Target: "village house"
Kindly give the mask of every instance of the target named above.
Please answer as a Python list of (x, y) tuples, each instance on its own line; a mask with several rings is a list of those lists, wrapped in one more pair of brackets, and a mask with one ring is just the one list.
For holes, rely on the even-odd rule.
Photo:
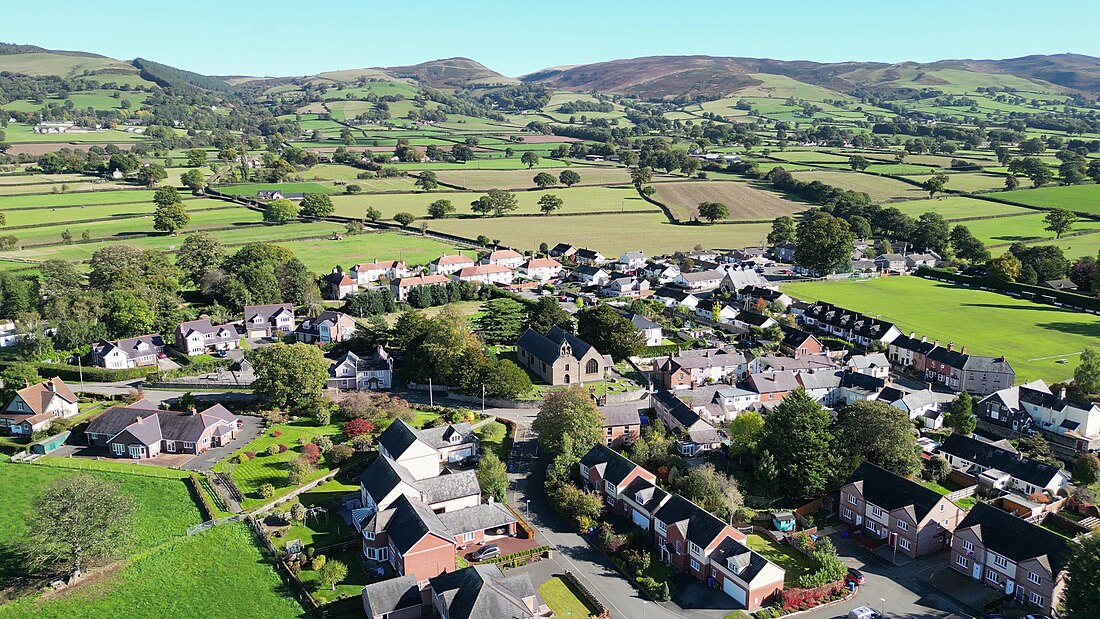
[(656, 359), (653, 364), (655, 382), (667, 389), (682, 389), (716, 382), (731, 383), (742, 379), (748, 375), (750, 359), (742, 352), (729, 352), (719, 348), (708, 348), (704, 349), (683, 350), (666, 358)]
[(233, 324), (212, 325), (208, 319), (203, 319), (179, 323), (174, 332), (176, 349), (189, 356), (193, 356), (216, 351), (234, 350), (240, 348), (240, 338)]
[(652, 298), (661, 302), (667, 307), (683, 307), (689, 310), (694, 310), (698, 305), (700, 301), (699, 297), (682, 289), (667, 286), (663, 286), (655, 291)]
[(734, 266), (730, 266), (725, 269), (721, 282), (719, 284), (719, 289), (725, 292), (735, 292), (749, 287), (760, 289), (766, 288), (769, 284), (765, 278), (753, 268)]
[(511, 249), (499, 249), (494, 250), (487, 254), (480, 260), (480, 264), (485, 265), (499, 265), (511, 270), (517, 269), (525, 260), (523, 255)]
[(433, 286), (444, 285), (451, 281), (447, 275), (439, 274), (423, 275), (402, 277), (395, 279), (390, 282), (390, 290), (394, 297), (398, 301), (407, 301), (410, 291), (414, 288), (422, 286)]
[(791, 304), (793, 300), (786, 294), (772, 288), (765, 287), (754, 285), (750, 285), (737, 289), (736, 298), (745, 308), (754, 308), (760, 300), (770, 307), (776, 304), (785, 308)]
[(358, 286), (363, 286), (379, 281), (384, 278), (391, 280), (407, 276), (410, 272), (403, 261), (388, 261), (380, 262), (376, 259), (370, 263), (360, 263), (352, 267), (349, 274)]
[(880, 254), (874, 258), (875, 267), (880, 271), (892, 271), (900, 273), (906, 271), (906, 263), (905, 256), (897, 253), (888, 253), (884, 254)]
[(344, 313), (326, 310), (316, 317), (304, 319), (295, 332), (296, 339), (301, 342), (312, 343), (320, 343), (343, 342), (349, 340), (355, 334), (357, 326), (353, 318)]
[(773, 254), (778, 261), (786, 263), (793, 263), (795, 254), (797, 250), (797, 245), (793, 243), (785, 243), (776, 245), (773, 249)]
[(957, 526), (951, 543), (950, 566), (957, 571), (1004, 594), (1037, 607), (1045, 614), (1055, 614), (1061, 604), (1065, 583), (1065, 569), (1073, 551), (1073, 542), (1053, 532), (989, 505), (978, 502)]
[(833, 406), (849, 405), (857, 401), (866, 400), (880, 400), (882, 391), (886, 388), (886, 380), (864, 374), (847, 371), (843, 371), (840, 384), (832, 397)]
[(549, 258), (532, 258), (520, 264), (518, 271), (521, 276), (540, 282), (547, 282), (560, 276), (563, 270), (563, 267), (560, 262)]
[(344, 272), (340, 266), (335, 266), (331, 272), (323, 277), (324, 287), (323, 292), (324, 298), (332, 300), (341, 300), (349, 295), (354, 294), (358, 289), (358, 283)]
[(772, 406), (782, 401), (792, 391), (802, 387), (794, 371), (769, 371), (750, 374), (746, 382), (747, 388), (759, 394), (761, 405)]
[(937, 341), (934, 346), (925, 352), (913, 355), (913, 359), (924, 358), (924, 367), (913, 366), (917, 369), (923, 370), (925, 380), (937, 383), (957, 392), (966, 391), (973, 395), (985, 396), (1003, 388), (1010, 387), (1015, 381), (1015, 372), (1004, 357), (993, 357), (973, 355), (968, 354), (966, 346), (957, 351), (952, 341), (945, 347), (939, 346)]
[(549, 607), (540, 602), (529, 573), (504, 575), (498, 566), (490, 564), (471, 566), (431, 578), (428, 584), (430, 595), (432, 614), (449, 619), (544, 619), (553, 615)]
[(724, 278), (724, 273), (714, 270), (706, 270), (708, 271), (690, 272), (682, 272), (671, 282), (680, 286), (689, 291), (707, 291), (716, 289)]
[(907, 414), (910, 420), (921, 422), (922, 427), (929, 429), (939, 429), (943, 426), (944, 418), (943, 406), (957, 398), (953, 394), (938, 393), (930, 389), (916, 389), (906, 388), (896, 384), (891, 384), (880, 391), (877, 399), (888, 403)]
[(481, 503), (481, 491), (474, 470), (417, 478), (410, 469), (384, 454), (374, 460), (360, 478), (359, 506), (353, 509), (353, 520), (363, 523), (372, 515), (387, 510), (400, 497), (405, 496), (427, 505), (429, 509), (438, 513), (470, 507)]
[(1070, 483), (1070, 476), (1061, 468), (1022, 456), (1007, 440), (992, 442), (973, 437), (952, 433), (943, 440), (937, 451), (946, 458), (953, 468), (976, 479), (981, 487), (1012, 491), (1027, 497), (1039, 492), (1044, 492), (1052, 496)]
[(907, 270), (914, 271), (922, 267), (933, 268), (939, 262), (940, 258), (936, 253), (932, 252), (908, 254), (905, 257), (905, 265)]
[(1017, 437), (1027, 433), (1038, 433), (1050, 443), (1052, 453), (1062, 459), (1073, 460), (1079, 453), (1100, 451), (1100, 408), (1097, 404), (1068, 398), (1065, 389), (1060, 389), (1057, 394), (1052, 393), (1043, 381), (1037, 380), (1032, 382), (999, 390), (983, 399), (974, 408), (979, 430), (998, 436)]
[(647, 261), (647, 257), (645, 253), (641, 251), (630, 251), (622, 253), (617, 262), (627, 270), (632, 272), (645, 266)]
[(564, 243), (558, 243), (548, 251), (549, 256), (560, 258), (566, 260), (573, 261), (578, 250), (575, 246)]
[(581, 248), (573, 255), (573, 259), (578, 265), (595, 266), (600, 266), (610, 261), (598, 251), (585, 248)]
[(908, 336), (904, 335), (899, 336), (889, 343), (887, 351), (890, 362), (903, 368), (912, 368), (923, 371), (927, 364), (927, 354), (938, 346), (938, 342), (929, 342), (926, 337), (915, 339), (915, 333), (911, 332)]
[(754, 327), (760, 329), (768, 329), (778, 325), (774, 318), (765, 314), (761, 314), (753, 311), (744, 311), (738, 313), (733, 320), (733, 325), (745, 329), (750, 329)]
[(327, 383), (329, 388), (344, 390), (364, 390), (377, 391), (390, 389), (392, 385), (393, 365), (393, 358), (379, 345), (370, 355), (358, 355), (350, 350), (330, 368), (330, 376)]
[(529, 327), (517, 341), (517, 357), (521, 364), (535, 372), (546, 383), (554, 386), (603, 380), (605, 370), (613, 365), (611, 358), (598, 352), (594, 347), (555, 325), (544, 336)]
[(392, 507), (382, 507), (367, 519), (356, 522), (363, 538), (363, 555), (375, 561), (388, 562), (399, 576), (411, 576), (419, 583), (425, 583), (428, 579), (455, 570), (455, 548), (453, 536), (430, 506), (400, 493), (392, 502)]
[(600, 295), (606, 297), (625, 297), (636, 298), (645, 295), (649, 290), (649, 284), (648, 280), (638, 278), (634, 276), (623, 273), (615, 273), (610, 275), (608, 280), (600, 291)]
[(944, 495), (868, 462), (863, 462), (840, 489), (840, 520), (861, 528), (861, 533), (880, 545), (888, 545), (904, 556), (915, 558), (940, 551), (951, 544), (951, 533), (955, 530), (966, 513)]
[(637, 313), (628, 313), (625, 317), (630, 320), (635, 329), (644, 340), (646, 346), (659, 346), (663, 341), (663, 330), (660, 325)]
[(429, 273), (435, 275), (441, 275), (448, 276), (464, 268), (475, 266), (475, 260), (462, 254), (444, 254), (429, 263)]
[(160, 334), (149, 334), (140, 336), (112, 341), (101, 340), (92, 346), (93, 361), (95, 365), (110, 369), (126, 369), (145, 366), (156, 365), (158, 360), (164, 353), (164, 343)]
[(676, 277), (680, 275), (681, 271), (677, 265), (651, 261), (646, 263), (641, 269), (641, 274), (646, 277), (656, 280), (658, 284), (665, 284), (674, 281)]
[(780, 350), (796, 359), (802, 357), (810, 355), (821, 355), (828, 352), (817, 337), (808, 332), (790, 327), (785, 327), (781, 326), (784, 336), (780, 343)]
[(244, 324), (247, 337), (252, 338), (271, 337), (293, 332), (296, 326), (294, 315), (293, 306), (287, 302), (282, 304), (248, 305), (244, 306)]
[(721, 438), (712, 424), (704, 419), (694, 410), (674, 393), (659, 387), (652, 392), (650, 401), (654, 414), (677, 434), (676, 449), (682, 456), (693, 457), (701, 453), (719, 448), (721, 444)]
[(622, 448), (630, 445), (640, 436), (641, 426), (641, 415), (637, 404), (623, 404), (625, 405), (604, 406), (600, 407), (604, 420), (604, 443), (608, 446), (614, 448)]
[(886, 355), (882, 353), (872, 353), (864, 355), (854, 355), (848, 358), (845, 362), (845, 367), (853, 372), (865, 374), (884, 379), (888, 378), (890, 369), (890, 363)]
[(844, 373), (833, 369), (819, 370), (800, 370), (795, 372), (795, 379), (811, 398), (827, 407), (833, 407), (840, 392), (840, 387), (843, 380)]
[(78, 399), (64, 381), (56, 376), (40, 383), (29, 385), (17, 390), (0, 413), (0, 434), (13, 435), (27, 435), (48, 429), (54, 419), (73, 417), (79, 413)]
[(716, 322), (729, 324), (733, 324), (739, 312), (738, 308), (725, 302), (712, 298), (700, 300), (698, 304), (695, 308), (694, 313), (697, 317)]
[(706, 421), (714, 425), (733, 420), (742, 411), (750, 408), (759, 403), (759, 394), (733, 385), (715, 384), (679, 390), (675, 392), (676, 397), (682, 400), (697, 414)]
[(200, 412), (194, 410), (183, 412), (160, 410), (144, 399), (127, 405), (111, 407), (90, 422), (85, 433), (89, 446), (104, 448), (109, 456), (136, 459), (152, 458), (161, 453), (174, 454), (200, 454), (212, 448), (225, 446), (236, 437), (242, 420), (219, 403)]
[(507, 285), (512, 283), (515, 277), (515, 272), (511, 269), (501, 264), (482, 264), (463, 268), (451, 274), (453, 281), (461, 281), (478, 282), (484, 284), (492, 284)]
[(828, 303), (819, 302), (812, 305), (803, 312), (802, 317), (803, 323), (820, 331), (866, 348), (876, 345), (886, 346), (901, 334), (900, 330), (892, 323), (847, 310)]
[(631, 461), (616, 451), (604, 445), (598, 444), (591, 448), (579, 463), (581, 477), (585, 488), (600, 494), (609, 511), (615, 514), (630, 519), (630, 505), (623, 500), (622, 492), (633, 480), (640, 478), (656, 484), (656, 475)]
[(590, 265), (581, 265), (572, 270), (572, 278), (577, 281), (587, 284), (598, 286), (604, 286), (610, 279), (610, 273), (602, 268)]

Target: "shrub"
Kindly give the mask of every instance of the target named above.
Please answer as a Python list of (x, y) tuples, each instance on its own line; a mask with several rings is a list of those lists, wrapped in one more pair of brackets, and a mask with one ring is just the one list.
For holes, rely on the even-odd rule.
[(369, 435), (360, 435), (351, 439), (351, 445), (353, 449), (361, 451), (369, 450), (372, 440)]
[(344, 444), (340, 444), (334, 446), (329, 453), (329, 456), (334, 464), (339, 465), (349, 460), (354, 454), (354, 450), (349, 446)]
[(248, 457), (249, 460), (255, 459), (257, 455), (257, 453), (253, 451), (246, 451), (245, 453)]
[(319, 448), (322, 454), (327, 453), (333, 448), (333, 442), (331, 438), (327, 436), (321, 435), (313, 438), (311, 442)]
[(311, 568), (314, 570), (319, 570), (323, 568), (327, 560), (326, 556), (322, 554), (318, 554), (313, 557), (311, 561)]
[(280, 453), (280, 445), (272, 445), (267, 448), (266, 452), (268, 456), (274, 456)]
[(284, 453), (288, 451), (288, 447), (284, 444), (280, 444), (277, 446), (278, 452), (279, 453)]
[(308, 460), (311, 465), (315, 465), (320, 460), (322, 452), (319, 446), (313, 443), (309, 443), (302, 446), (301, 453), (304, 458)]
[(258, 492), (260, 497), (265, 499), (270, 498), (274, 495), (275, 491), (273, 484), (269, 483), (264, 483), (258, 488)]
[(278, 430), (274, 430), (272, 434), (273, 437), (279, 437), (283, 435), (282, 431)]
[[(300, 503), (294, 503), (289, 512), (289, 519), (296, 522), (301, 522), (305, 520), (306, 508)], [(313, 548), (309, 547), (307, 550), (307, 555), (311, 555)]]
[(239, 464), (243, 464), (249, 461), (249, 459), (250, 459), (246, 451), (246, 453), (242, 453), (237, 456), (237, 461)]
[(355, 418), (345, 423), (343, 429), (345, 436), (352, 438), (370, 434), (374, 432), (376, 428), (375, 424), (365, 419)]

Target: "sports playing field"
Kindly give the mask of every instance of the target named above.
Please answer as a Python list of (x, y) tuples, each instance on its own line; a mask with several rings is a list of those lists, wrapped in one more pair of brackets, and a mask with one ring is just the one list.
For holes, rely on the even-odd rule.
[[(1005, 355), (1016, 372), (1017, 383), (1040, 378), (1049, 382), (1070, 379), (1080, 353), (1085, 347), (1095, 345), (1100, 337), (1100, 317), (1018, 299), (1005, 295), (939, 283), (913, 276), (903, 276), (861, 281), (794, 283), (783, 286), (783, 291), (802, 300), (822, 300), (853, 310), (894, 322), (904, 332), (913, 332), (944, 343), (952, 341), (976, 354)], [(1056, 363), (1065, 358), (1068, 363)]]

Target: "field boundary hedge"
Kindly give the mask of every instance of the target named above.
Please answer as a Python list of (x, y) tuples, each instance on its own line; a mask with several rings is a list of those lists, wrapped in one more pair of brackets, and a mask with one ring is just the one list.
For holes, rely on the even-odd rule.
[[(79, 382), (83, 372), (83, 380), (89, 382), (114, 382), (137, 379), (143, 379), (149, 374), (156, 371), (156, 366), (147, 366), (122, 370), (111, 369), (96, 367), (82, 367), (65, 364), (39, 362), (26, 362), (35, 367), (39, 374), (48, 377), (56, 376), (68, 382)], [(0, 360), (0, 369), (6, 368), (14, 364), (24, 362)]]
[(1009, 282), (999, 282), (988, 279), (976, 278), (946, 271), (940, 271), (920, 266), (915, 274), (926, 279), (956, 284), (981, 290), (1000, 293), (1036, 302), (1049, 304), (1069, 309), (1100, 315), (1100, 299), (1074, 293), (1032, 285)]

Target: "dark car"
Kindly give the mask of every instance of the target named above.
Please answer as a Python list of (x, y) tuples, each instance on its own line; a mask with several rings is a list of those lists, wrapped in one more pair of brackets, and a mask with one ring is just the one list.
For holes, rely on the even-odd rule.
[(498, 557), (500, 556), (500, 547), (494, 544), (489, 544), (480, 548), (469, 555), (469, 559), (473, 561), (481, 561)]
[(224, 350), (220, 350), (215, 353), (216, 357), (220, 358), (224, 358), (228, 357), (228, 351)]
[(470, 467), (477, 466), (480, 461), (480, 456), (474, 455), (470, 455), (472, 456), (467, 456), (460, 460), (458, 463), (460, 467)]
[(864, 574), (859, 570), (855, 568), (849, 568), (847, 573), (845, 579), (858, 585), (862, 585), (866, 582), (866, 578)]

